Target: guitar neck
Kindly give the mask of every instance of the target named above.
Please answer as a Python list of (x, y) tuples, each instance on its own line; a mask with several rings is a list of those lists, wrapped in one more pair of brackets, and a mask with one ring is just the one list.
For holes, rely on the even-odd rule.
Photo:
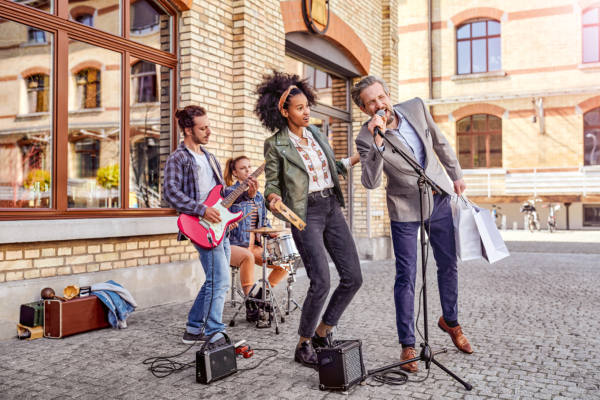
[[(243, 192), (247, 190), (249, 186), (246, 182), (243, 182), (231, 193), (224, 199), (222, 203), (224, 207), (229, 208), (233, 203)], [(264, 171), (266, 164), (264, 163), (253, 172), (251, 176), (255, 178), (261, 175)]]

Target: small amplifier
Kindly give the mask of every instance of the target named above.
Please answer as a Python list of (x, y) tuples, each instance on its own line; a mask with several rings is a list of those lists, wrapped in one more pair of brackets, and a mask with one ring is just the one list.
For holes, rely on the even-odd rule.
[(320, 347), (315, 349), (318, 358), (320, 390), (337, 390), (346, 391), (361, 382), (367, 379), (368, 375), (363, 363), (362, 344), (361, 340), (345, 340), (341, 341), (334, 341), (332, 348)]
[(44, 304), (42, 299), (40, 301), (32, 303), (22, 304), (20, 310), (20, 324), (29, 327), (35, 327), (43, 325), (44, 312)]
[(216, 348), (207, 349), (209, 342), (219, 331), (209, 336), (200, 349), (196, 354), (196, 381), (199, 383), (207, 384), (219, 379), (226, 377), (237, 372), (237, 364), (235, 348), (233, 343), (225, 333), (222, 333), (226, 340), (225, 344)]

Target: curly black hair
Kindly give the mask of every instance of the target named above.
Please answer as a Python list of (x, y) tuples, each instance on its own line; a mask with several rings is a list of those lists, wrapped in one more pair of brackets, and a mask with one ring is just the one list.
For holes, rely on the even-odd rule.
[(285, 110), (289, 105), (289, 100), (296, 95), (302, 93), (306, 96), (309, 106), (313, 107), (316, 103), (317, 96), (313, 87), (308, 83), (308, 79), (302, 79), (297, 75), (273, 70), (272, 73), (263, 75), (261, 83), (257, 85), (254, 94), (258, 96), (254, 111), (265, 128), (273, 133), (286, 127), (287, 125), (287, 120), (279, 111), (278, 106), (281, 96), (291, 85), (295, 85), (299, 89), (292, 89), (283, 107)]

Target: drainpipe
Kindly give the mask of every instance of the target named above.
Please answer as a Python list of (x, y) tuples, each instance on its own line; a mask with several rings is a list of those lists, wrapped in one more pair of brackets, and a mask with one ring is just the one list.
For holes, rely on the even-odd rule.
[[(429, 71), (428, 78), (429, 76), (428, 83), (429, 84), (428, 91), (429, 91), (428, 95), (429, 99), (433, 99), (433, 79), (432, 56), (432, 0), (428, 0), (428, 65)], [(432, 111), (430, 105), (430, 114)]]
[(371, 211), (372, 206), (371, 201), (371, 190), (367, 189), (367, 217), (366, 215), (367, 223), (367, 238), (370, 239), (372, 238), (371, 227), (371, 220), (372, 216)]

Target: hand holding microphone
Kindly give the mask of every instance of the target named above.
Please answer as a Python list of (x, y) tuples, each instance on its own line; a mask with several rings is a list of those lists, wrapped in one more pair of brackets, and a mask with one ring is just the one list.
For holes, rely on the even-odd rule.
[(385, 110), (379, 110), (373, 117), (369, 123), (368, 126), (369, 131), (371, 132), (374, 138), (375, 144), (380, 148), (383, 144), (383, 139), (384, 137), (383, 132), (385, 131), (386, 123)]

